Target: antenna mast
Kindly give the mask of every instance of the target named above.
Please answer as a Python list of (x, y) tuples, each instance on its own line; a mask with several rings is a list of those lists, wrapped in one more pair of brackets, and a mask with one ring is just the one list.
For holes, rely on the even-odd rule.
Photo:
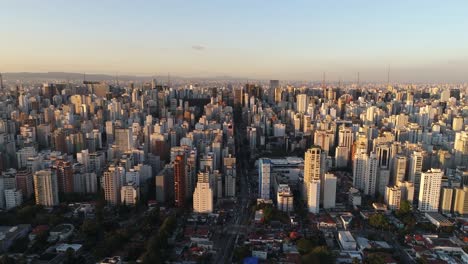
[(387, 85), (390, 85), (390, 65), (388, 65), (387, 76)]
[(357, 75), (357, 86), (359, 89), (360, 85), (360, 72), (358, 72)]
[(322, 88), (325, 89), (326, 87), (326, 83), (325, 78), (326, 76), (324, 71), (323, 73), (322, 84)]

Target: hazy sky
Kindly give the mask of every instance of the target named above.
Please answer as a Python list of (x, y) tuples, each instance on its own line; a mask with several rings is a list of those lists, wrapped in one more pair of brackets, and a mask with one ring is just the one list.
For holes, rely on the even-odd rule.
[(217, 76), (226, 75), (239, 77), (318, 80), (325, 71), (328, 79), (354, 80), (359, 70), (362, 80), (386, 80), (386, 68), (390, 65), (392, 79), (410, 81), (468, 81), (468, 1), (403, 0), (399, 1), (353, 0), (289, 1), (255, 0), (237, 1), (169, 0), (165, 1), (109, 0), (52, 1), (48, 0), (5, 0), (0, 3), (0, 72), (35, 71), (71, 71), (76, 72), (134, 74), (140, 75), (167, 74), (190, 76)]

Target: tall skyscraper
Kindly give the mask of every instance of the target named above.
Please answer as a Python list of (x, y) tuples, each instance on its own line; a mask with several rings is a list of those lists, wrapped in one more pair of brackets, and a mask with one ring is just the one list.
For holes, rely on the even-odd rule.
[(59, 194), (57, 176), (49, 170), (43, 170), (37, 171), (34, 175), (34, 181), (35, 199), (37, 205), (42, 205), (48, 207), (57, 206), (59, 203), (59, 199), (58, 192)]
[(358, 148), (357, 151), (354, 156), (353, 165), (353, 183), (354, 187), (360, 190), (364, 190), (365, 186), (365, 177), (367, 165), (368, 157), (368, 156), (364, 149)]
[(34, 193), (33, 180), (33, 176), (31, 172), (27, 169), (25, 170), (21, 170), (17, 171), (15, 178), (16, 178), (16, 187), (20, 190), (22, 194), (25, 199), (29, 199), (33, 194)]
[(322, 164), (321, 160), (322, 154), (322, 150), (318, 146), (314, 146), (307, 150), (305, 154), (304, 163), (304, 191), (303, 191), (309, 212), (314, 213), (319, 213), (319, 208), (321, 193), (321, 174), (322, 170), (321, 168)]
[(259, 162), (259, 198), (267, 200), (270, 199), (270, 187), (271, 177), (270, 173), (271, 167), (271, 163), (269, 159), (260, 159)]
[(73, 176), (73, 171), (71, 163), (67, 161), (61, 160), (57, 160), (55, 165), (58, 184), (59, 192), (64, 193), (72, 193), (74, 192), (74, 188), (73, 183), (74, 185)]
[(114, 134), (115, 132), (115, 144), (119, 149), (119, 150), (124, 152), (132, 149), (133, 145), (133, 140), (132, 131), (131, 129), (117, 128), (116, 128)]
[(378, 171), (378, 163), (379, 161), (377, 155), (373, 152), (372, 152), (369, 157), (367, 161), (365, 173), (364, 178), (364, 194), (366, 195), (375, 196), (376, 192), (376, 188)]
[(294, 208), (293, 207), (293, 194), (290, 188), (287, 184), (280, 184), (278, 185), (277, 196), (277, 206), (278, 210), (285, 212), (292, 212)]
[(390, 210), (396, 210), (400, 208), (400, 205), (402, 193), (401, 189), (397, 186), (392, 186), (394, 187), (388, 186), (386, 187), (385, 196), (385, 201), (388, 206)]
[(352, 147), (354, 140), (354, 135), (352, 129), (353, 128), (348, 127), (340, 126), (338, 133), (338, 146), (346, 146), (350, 151), (352, 148)]
[(453, 210), (452, 211), (454, 196), (455, 198), (455, 190), (454, 188), (450, 188), (446, 187), (448, 188), (442, 188), (441, 192), (440, 201), (440, 211), (444, 214), (451, 214)]
[(120, 174), (119, 169), (114, 166), (112, 166), (106, 171), (105, 171), (103, 176), (104, 178), (104, 189), (105, 199), (108, 204), (112, 205), (116, 205), (120, 204), (121, 200), (121, 191), (120, 193), (123, 180)]
[(437, 212), (439, 207), (440, 192), (443, 173), (440, 169), (432, 169), (424, 173), (421, 173), (421, 178), (419, 194), (418, 199), (418, 209), (422, 212)]
[(185, 162), (184, 155), (177, 155), (174, 161), (174, 184), (175, 206), (178, 207), (183, 207), (185, 204), (186, 195), (185, 190), (186, 192), (185, 171)]
[(209, 213), (213, 212), (213, 191), (210, 185), (209, 174), (208, 172), (199, 172), (198, 175), (197, 185), (194, 192), (193, 197), (193, 209), (195, 213)]
[(323, 189), (324, 191), (323, 208), (327, 209), (336, 207), (335, 206), (336, 196), (336, 191), (337, 179), (335, 175), (331, 173), (326, 173), (324, 176), (324, 184), (323, 182), (324, 187)]
[(454, 189), (456, 190), (455, 197), (454, 212), (464, 216), (468, 215), (468, 187), (465, 186), (465, 187), (458, 189)]
[(307, 94), (298, 94), (296, 97), (296, 108), (297, 112), (301, 113), (305, 113), (307, 109), (308, 103), (308, 98)]
[(407, 164), (407, 158), (404, 156), (398, 156), (395, 158), (394, 165), (392, 173), (393, 171), (393, 177), (391, 182), (395, 184), (400, 181), (404, 181), (405, 179)]
[(419, 151), (415, 151), (411, 154), (410, 158), (408, 174), (408, 180), (414, 183), (415, 189), (418, 193), (420, 189), (421, 174), (422, 172), (423, 160), (423, 153)]
[(121, 199), (121, 203), (127, 205), (131, 206), (135, 206), (137, 204), (139, 197), (139, 187), (134, 183), (129, 183), (121, 187), (120, 193)]

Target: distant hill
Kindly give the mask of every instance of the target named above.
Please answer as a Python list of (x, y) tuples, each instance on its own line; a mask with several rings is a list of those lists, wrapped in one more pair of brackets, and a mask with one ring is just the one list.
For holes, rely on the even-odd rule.
[[(71, 80), (84, 80), (84, 73), (58, 72), (46, 72), (42, 73), (32, 72), (8, 72), (2, 73), (4, 81), (5, 80), (64, 80), (62, 81)], [(245, 78), (240, 78), (228, 76), (206, 77), (190, 77), (170, 76), (171, 80), (239, 80), (245, 80)], [(142, 76), (122, 75), (118, 75), (118, 79), (122, 81), (148, 81), (154, 78), (158, 80), (166, 80), (169, 76)], [(100, 74), (86, 74), (86, 80), (91, 81), (112, 80), (116, 79), (116, 75)]]

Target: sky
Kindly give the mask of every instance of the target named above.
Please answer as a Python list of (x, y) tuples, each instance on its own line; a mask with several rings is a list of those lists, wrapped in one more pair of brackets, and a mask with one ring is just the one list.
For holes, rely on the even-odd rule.
[(325, 71), (327, 80), (354, 81), (359, 71), (362, 81), (386, 81), (388, 67), (392, 81), (437, 82), (468, 81), (468, 1), (398, 0), (391, 1), (357, 0), (298, 1), (254, 0), (219, 1), (189, 0), (148, 1), (138, 0), (82, 0), (78, 1), (46, 0), (0, 0), (0, 72), (44, 72), (53, 71), (145, 75), (165, 75), (169, 73), (174, 76), (199, 77), (227, 76), (258, 79), (311, 80), (320, 80)]

